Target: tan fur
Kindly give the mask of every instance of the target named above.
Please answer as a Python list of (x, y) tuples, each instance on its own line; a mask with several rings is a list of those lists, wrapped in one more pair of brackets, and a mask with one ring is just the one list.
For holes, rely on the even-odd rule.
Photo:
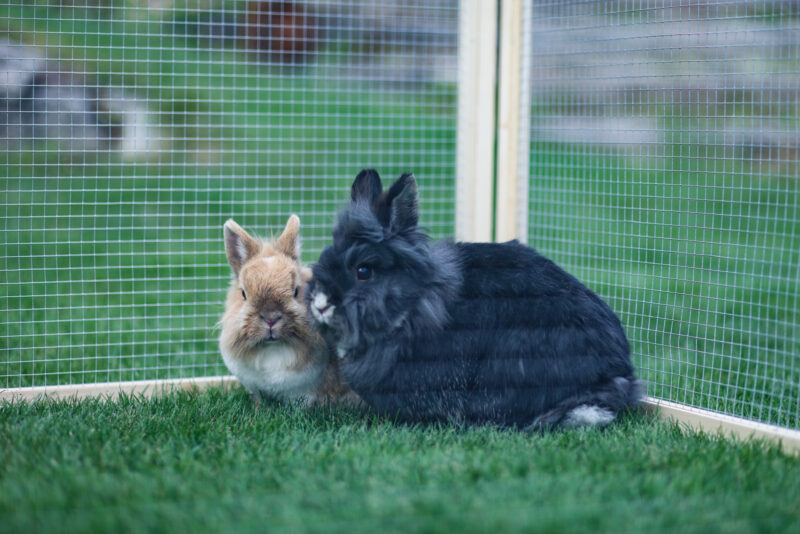
[[(282, 398), (303, 398), (309, 405), (325, 399), (329, 401), (354, 395), (342, 381), (338, 372), (337, 361), (320, 335), (310, 327), (303, 292), (310, 278), (310, 270), (299, 263), (299, 217), (291, 215), (284, 231), (275, 241), (267, 242), (252, 238), (233, 219), (226, 222), (224, 229), (226, 254), (234, 274), (227, 296), (225, 310), (221, 320), (220, 348), (229, 369), (253, 395), (257, 402), (263, 394)], [(275, 323), (268, 326), (268, 319)]]
[(359, 397), (344, 381), (341, 376), (338, 364), (338, 358), (334, 350), (330, 350), (328, 355), (329, 359), (323, 378), (319, 388), (319, 393), (315, 401), (315, 405), (322, 405), (333, 402), (356, 406), (364, 407), (363, 401)]

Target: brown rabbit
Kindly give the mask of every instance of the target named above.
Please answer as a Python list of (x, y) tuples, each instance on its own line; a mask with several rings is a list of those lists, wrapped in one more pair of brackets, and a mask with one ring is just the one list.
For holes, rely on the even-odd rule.
[(312, 271), (300, 265), (299, 217), (291, 215), (281, 236), (276, 240), (266, 243), (252, 237), (231, 219), (224, 224), (224, 239), (226, 254), (234, 276), (227, 296), (225, 312), (221, 320), (220, 350), (227, 368), (251, 394), (256, 405), (265, 397), (304, 402), (308, 405), (343, 399), (354, 402), (357, 397), (340, 379), (336, 357), (320, 335), (309, 324), (303, 293)]

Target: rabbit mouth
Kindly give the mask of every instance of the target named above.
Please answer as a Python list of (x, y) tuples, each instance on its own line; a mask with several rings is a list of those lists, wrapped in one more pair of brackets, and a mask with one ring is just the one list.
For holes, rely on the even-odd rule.
[(269, 332), (258, 342), (257, 346), (263, 346), (272, 344), (282, 340), (276, 334), (275, 332)]

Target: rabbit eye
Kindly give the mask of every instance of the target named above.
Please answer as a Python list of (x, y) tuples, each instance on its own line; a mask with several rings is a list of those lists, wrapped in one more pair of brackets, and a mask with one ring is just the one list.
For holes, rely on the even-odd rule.
[(357, 266), (356, 271), (356, 275), (357, 279), (362, 281), (369, 280), (373, 275), (373, 271), (371, 267), (362, 264), (362, 265)]
[(294, 292), (294, 298), (296, 299), (298, 297), (299, 291), (299, 287), (295, 287)]
[(242, 289), (242, 296), (244, 300), (247, 300), (246, 294), (244, 289)]

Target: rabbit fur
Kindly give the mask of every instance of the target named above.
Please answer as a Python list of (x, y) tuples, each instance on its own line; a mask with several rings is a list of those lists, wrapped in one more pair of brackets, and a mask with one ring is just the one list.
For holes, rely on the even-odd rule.
[(256, 405), (265, 397), (301, 402), (307, 405), (354, 396), (341, 380), (337, 360), (329, 345), (309, 323), (303, 295), (312, 272), (300, 264), (299, 218), (292, 214), (279, 238), (267, 243), (252, 237), (233, 220), (228, 220), (223, 227), (226, 255), (233, 272), (233, 278), (227, 295), (225, 312), (221, 320), (220, 350), (227, 368), (251, 394)]
[(339, 214), (331, 245), (325, 248), (313, 269), (307, 300), (314, 323), (337, 348), (343, 378), (367, 404), (378, 411), (412, 422), (448, 421), (536, 429), (606, 425), (621, 411), (636, 405), (641, 394), (629, 355), (629, 344), (619, 320), (604, 301), (552, 261), (516, 241), (501, 244), (442, 241), (432, 243), (418, 227), (418, 194), (415, 176), (405, 173), (385, 192), (377, 171), (364, 169), (352, 184), (350, 205)]

